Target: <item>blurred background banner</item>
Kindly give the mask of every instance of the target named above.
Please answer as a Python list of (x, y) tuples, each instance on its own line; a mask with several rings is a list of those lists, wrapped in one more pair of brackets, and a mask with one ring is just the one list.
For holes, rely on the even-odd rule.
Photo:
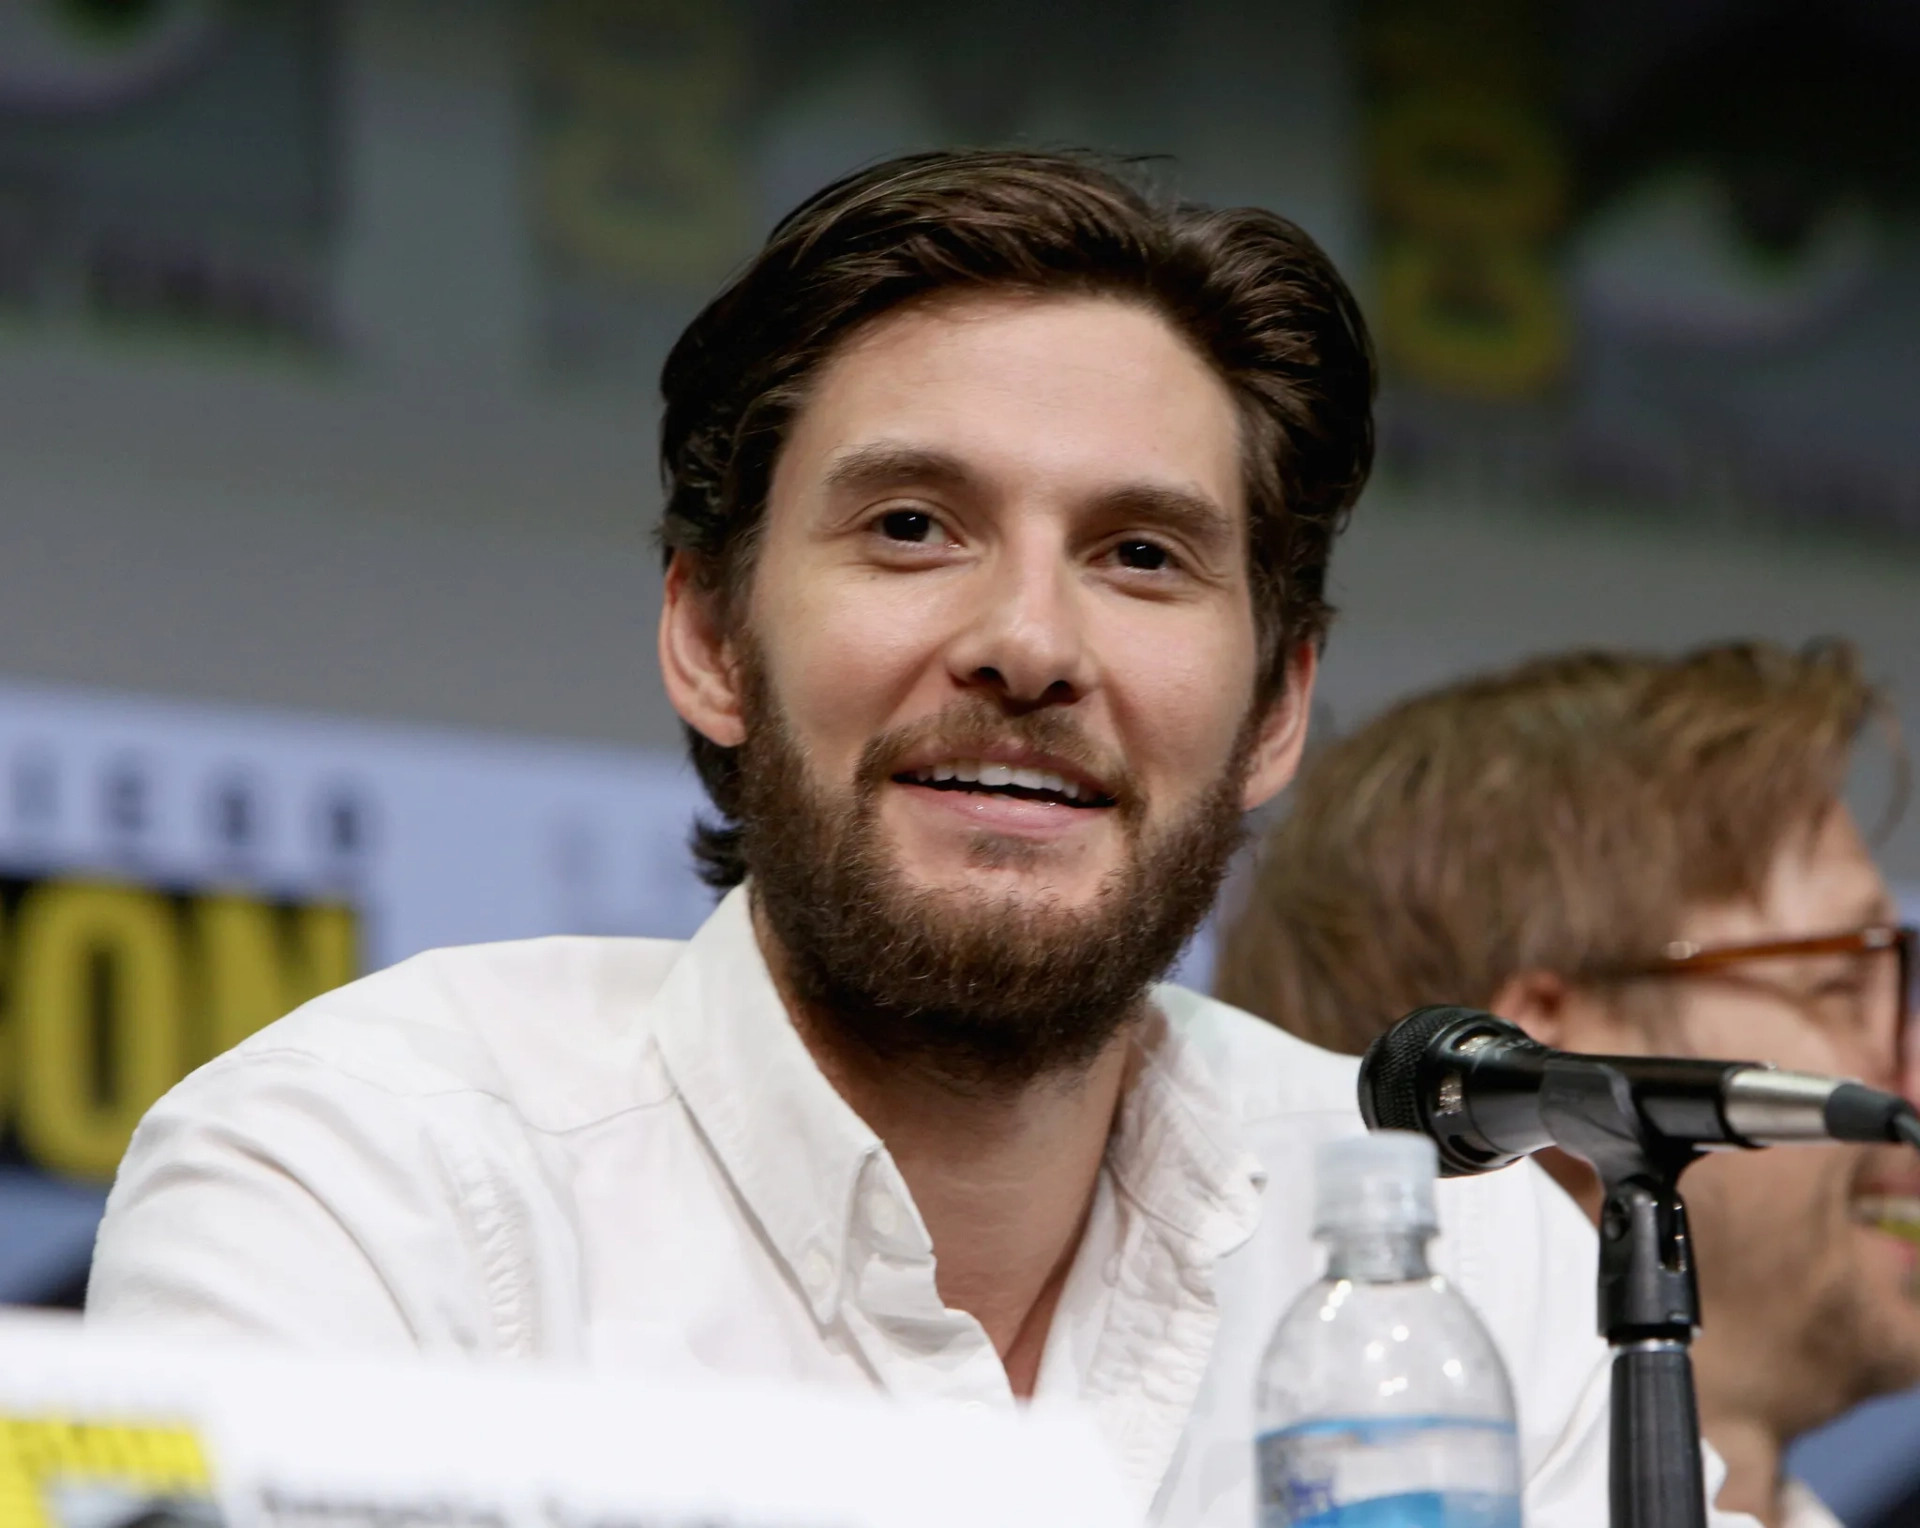
[[(1164, 176), (1179, 188), (1207, 188), (1228, 160), (1318, 164), (1287, 196), (1365, 286), (1389, 369), (1386, 465), (1420, 491), (1853, 526), (1879, 534), (1920, 535), (1920, 437), (1902, 425), (1902, 400), (1920, 396), (1920, 97), (1920, 23), (1903, 0), (1850, 0), (1824, 7), (1718, 3), (1607, 5), (1541, 0), (1366, 0), (1366, 4), (1175, 7), (1163, 0), (968, 9), (824, 0), (549, 0), (526, 13), (530, 204), (541, 275), (541, 354), (562, 375), (647, 375), (686, 306), (713, 286), (793, 197), (883, 148), (958, 139), (1175, 146)], [(1181, 147), (1238, 123), (1249, 136), (1198, 154)]]
[(561, 374), (624, 373), (647, 381), (669, 333), (659, 325), (660, 312), (702, 299), (760, 233), (745, 134), (755, 64), (749, 8), (680, 0), (551, 0), (528, 11), (526, 90), (532, 179), (530, 206), (541, 269), (541, 344), (547, 360)]
[(1623, 498), (1660, 510), (1844, 523), (1900, 536), (1920, 533), (1920, 440), (1900, 421), (1920, 386), (1920, 103), (1909, 85), (1920, 62), (1920, 23), (1906, 4), (1565, 6), (1548, 0), (1376, 0), (1361, 11), (1368, 201), (1375, 238), (1375, 312), (1396, 385), (1388, 404), (1388, 462), (1414, 479), (1560, 498)]
[[(418, 127), (457, 103), (433, 98), (479, 65), (511, 141), (470, 140), (475, 159), (518, 184), (518, 225), (489, 228), (496, 247), (463, 246), (472, 264), (519, 266), (513, 347), (553, 377), (644, 384), (689, 308), (743, 257), (774, 215), (823, 180), (883, 151), (943, 141), (1080, 142), (1166, 155), (1164, 179), (1201, 195), (1259, 195), (1295, 210), (1362, 282), (1389, 366), (1385, 463), (1414, 491), (1920, 534), (1920, 436), (1904, 426), (1902, 401), (1920, 393), (1920, 98), (1920, 22), (1904, 0), (1603, 5), (1584, 0), (1335, 0), (1175, 6), (1168, 0), (949, 8), (846, 0), (403, 0), (386, 10), (341, 0), (5, 0), (0, 5), (0, 314), (17, 322), (322, 357), (359, 338), (378, 367), (386, 321), (357, 302), (351, 247), (369, 187), (353, 154), (385, 65), (431, 66), (439, 87), (396, 86), (392, 109)], [(424, 30), (444, 34), (444, 59), (404, 58)], [(479, 235), (469, 216), (441, 235)]]
[(329, 261), (336, 215), (333, 49), (325, 0), (229, 5), (220, 0), (10, 0), (0, 7), (0, 314), (59, 324), (106, 327), (190, 342), (324, 353), (333, 338)]

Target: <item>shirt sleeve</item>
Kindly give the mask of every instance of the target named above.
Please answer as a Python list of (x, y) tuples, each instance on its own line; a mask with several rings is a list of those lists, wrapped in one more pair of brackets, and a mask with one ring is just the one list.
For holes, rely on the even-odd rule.
[(313, 1349), (365, 1352), (486, 1351), (499, 1345), (488, 1291), (477, 1277), (463, 1178), (418, 1103), (297, 1053), (242, 1050), (198, 1071), (158, 1103), (137, 1129), (112, 1188), (96, 1244), (87, 1298), (87, 1320), (169, 1337), (248, 1336)]

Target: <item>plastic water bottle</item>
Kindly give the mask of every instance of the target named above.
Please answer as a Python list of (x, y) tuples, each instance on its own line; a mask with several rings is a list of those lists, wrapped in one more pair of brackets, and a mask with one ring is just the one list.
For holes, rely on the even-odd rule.
[(1385, 1132), (1323, 1144), (1317, 1155), (1315, 1231), (1329, 1251), (1325, 1277), (1302, 1294), (1278, 1325), (1259, 1370), (1256, 1400), (1260, 1528), (1521, 1528), (1520, 1479), (1511, 1384), (1489, 1334), (1466, 1301), (1427, 1265), (1427, 1244), (1436, 1231), (1434, 1146), (1421, 1135)]

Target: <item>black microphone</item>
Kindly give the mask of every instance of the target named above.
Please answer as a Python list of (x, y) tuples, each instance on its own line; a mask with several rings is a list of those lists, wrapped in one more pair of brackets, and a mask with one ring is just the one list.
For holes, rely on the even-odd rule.
[(1802, 1141), (1920, 1142), (1920, 1117), (1904, 1099), (1857, 1082), (1748, 1062), (1636, 1056), (1600, 1056), (1558, 1051), (1530, 1039), (1519, 1027), (1486, 1012), (1436, 1005), (1415, 1010), (1374, 1040), (1359, 1070), (1359, 1105), (1369, 1129), (1407, 1129), (1435, 1141), (1444, 1177), (1493, 1171), (1553, 1144), (1574, 1147), (1556, 1136), (1556, 1122), (1610, 1112), (1676, 1147), (1754, 1148)]

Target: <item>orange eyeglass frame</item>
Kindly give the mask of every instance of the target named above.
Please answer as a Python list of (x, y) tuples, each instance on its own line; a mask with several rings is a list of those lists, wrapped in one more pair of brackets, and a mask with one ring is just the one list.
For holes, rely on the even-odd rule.
[(1806, 956), (1892, 953), (1897, 962), (1896, 991), (1899, 1009), (1895, 1016), (1895, 1063), (1898, 1076), (1905, 1077), (1908, 1058), (1908, 1032), (1920, 1010), (1920, 993), (1915, 992), (1916, 949), (1920, 947), (1920, 929), (1913, 925), (1876, 924), (1838, 933), (1779, 940), (1704, 946), (1688, 941), (1672, 941), (1662, 959), (1645, 965), (1598, 973), (1601, 979), (1677, 976), (1714, 971), (1748, 961)]

